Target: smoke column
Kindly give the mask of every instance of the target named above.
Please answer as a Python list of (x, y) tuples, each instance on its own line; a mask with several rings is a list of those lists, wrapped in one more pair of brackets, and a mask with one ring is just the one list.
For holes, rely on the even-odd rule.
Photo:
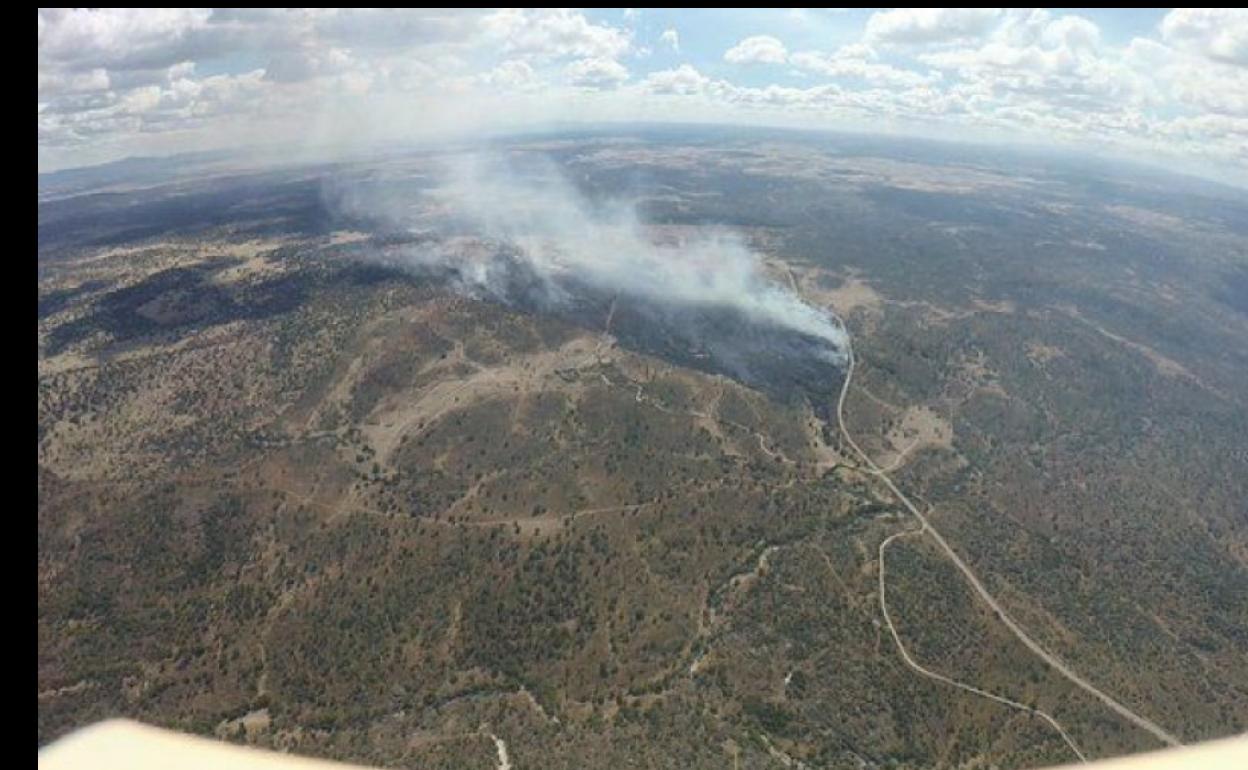
[(565, 311), (587, 292), (628, 301), (650, 322), (649, 330), (680, 339), (712, 361), (712, 367), (750, 382), (775, 377), (774, 368), (791, 367), (794, 357), (814, 358), (824, 365), (844, 366), (847, 344), (845, 331), (826, 313), (805, 303), (791, 291), (767, 278), (760, 259), (735, 232), (722, 228), (699, 228), (696, 235), (677, 245), (654, 242), (638, 217), (635, 202), (624, 200), (591, 200), (576, 189), (553, 162), (543, 157), (468, 154), (441, 158), (439, 168), (420, 189), (382, 184), (366, 188), (348, 187), (335, 190), (335, 206), (349, 214), (383, 224), (388, 229), (422, 234), (418, 241), (386, 254), (387, 263), (412, 271), (448, 276), (455, 288), (466, 294), (553, 313)]

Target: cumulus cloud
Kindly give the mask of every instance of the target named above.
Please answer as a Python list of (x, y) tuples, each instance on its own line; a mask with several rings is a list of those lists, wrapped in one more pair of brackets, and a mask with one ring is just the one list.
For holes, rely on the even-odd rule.
[(760, 35), (745, 38), (736, 45), (724, 53), (724, 60), (736, 64), (759, 63), (782, 64), (787, 61), (788, 52), (782, 41), (770, 36)]
[(112, 81), (107, 70), (100, 67), (96, 67), (89, 70), (78, 72), (49, 72), (39, 71), (38, 76), (38, 89), (40, 94), (51, 93), (66, 95), (106, 91), (110, 89)]
[(583, 14), (566, 9), (503, 9), (485, 18), (483, 24), (487, 37), (502, 46), (503, 51), (509, 54), (542, 59), (569, 57), (615, 59), (627, 52), (631, 46), (628, 32), (610, 26), (591, 23)]
[(72, 70), (86, 66), (128, 68), (139, 66), (146, 68), (165, 66), (189, 59), (204, 49), (197, 34), (207, 29), (211, 11), (206, 9), (107, 9), (39, 9), (39, 54), (41, 65), (54, 63)]
[(680, 48), (679, 37), (678, 31), (674, 28), (667, 28), (660, 35), (660, 42), (670, 46), (673, 51), (679, 52)]
[(275, 20), (288, 28), (299, 28), (306, 17), (309, 35), (329, 45), (371, 51), (410, 49), (421, 46), (462, 42), (476, 34), (484, 13), (474, 10), (410, 8), (402, 9), (379, 8), (348, 8), (340, 9), (276, 10), (277, 17), (265, 14), (266, 23), (272, 25)]
[(1146, 97), (1144, 83), (1118, 61), (1101, 55), (1100, 31), (1091, 21), (1073, 14), (1053, 18), (1047, 13), (1013, 17), (978, 47), (948, 49), (918, 55), (920, 61), (938, 70), (955, 73), (961, 80), (963, 90), (974, 90), (986, 96), (1007, 94), (1048, 100), (1057, 105), (1076, 105), (1084, 111), (1102, 111), (1123, 103), (1136, 105)]
[(1164, 41), (1174, 46), (1197, 53), (1213, 60), (1248, 68), (1248, 10), (1241, 8), (1181, 8), (1170, 11), (1161, 23), (1160, 30)]
[[(347, 9), (39, 9), (38, 20), (40, 166), (52, 158), (95, 160), (126, 152), (146, 153), (157, 147), (194, 148), (225, 146), (230, 142), (303, 137), (311, 123), (324, 124), (320, 116), (346, 109), (334, 100), (377, 96), (379, 90), (423, 91), (436, 81), (443, 90), (453, 91), (465, 78), (448, 63), (456, 61), (456, 52), (482, 38), (481, 11)], [(211, 61), (220, 75), (198, 76), (197, 63)], [(255, 71), (250, 64), (258, 59), (264, 67)]]
[(819, 74), (833, 78), (856, 78), (874, 84), (902, 87), (914, 87), (936, 82), (941, 79), (940, 73), (931, 71), (922, 73), (877, 62), (875, 53), (870, 47), (862, 45), (846, 46), (831, 54), (816, 52), (798, 52), (789, 57), (789, 62), (799, 70)]
[(1248, 116), (1248, 68), (1209, 60), (1204, 55), (1142, 38), (1135, 38), (1124, 51), (1120, 59), (1151, 92), (1157, 105), (1183, 106), (1190, 110), (1233, 116)]
[(538, 83), (534, 69), (528, 62), (518, 59), (506, 60), (490, 71), (481, 76), (482, 83), (492, 86), (520, 90), (524, 90), (536, 87)]
[(725, 53), (724, 59), (735, 64), (765, 63), (770, 64), (791, 64), (793, 74), (816, 74), (827, 78), (860, 80), (870, 84), (906, 88), (933, 83), (941, 79), (940, 72), (930, 71), (922, 73), (878, 61), (879, 56), (871, 46), (861, 43), (846, 45), (831, 53), (816, 51), (803, 51), (790, 54), (782, 42), (769, 36), (754, 36), (743, 40)]
[(641, 85), (647, 91), (658, 94), (677, 94), (688, 95), (700, 93), (711, 83), (710, 79), (702, 74), (695, 68), (687, 64), (683, 64), (676, 68), (654, 72), (647, 76)]
[(299, 82), (347, 71), (351, 65), (351, 56), (343, 49), (330, 49), (324, 52), (313, 49), (303, 50), (277, 53), (270, 59), (265, 68), (265, 79), (281, 82)]
[[(688, 61), (672, 69), (648, 62), (634, 38), (637, 13), (616, 25), (575, 10), (310, 9), (39, 9), (37, 118), (41, 169), (141, 154), (266, 141), (283, 143), (352, 142), (365, 137), (407, 138), (486, 123), (493, 127), (562, 118), (738, 120), (842, 128), (887, 124), (940, 135), (976, 133), (1103, 146), (1211, 162), (1244, 176), (1248, 137), (1248, 12), (1236, 9), (1174, 9), (1154, 29), (1124, 44), (1109, 41), (1088, 17), (1039, 9), (897, 9), (872, 13), (865, 23), (835, 16), (847, 43), (835, 49), (790, 51), (780, 39), (764, 34), (745, 36), (721, 56), (730, 65), (784, 65), (753, 70), (747, 87), (732, 75), (709, 77), (718, 65), (684, 49)], [(680, 36), (673, 24), (649, 42), (680, 52)], [(828, 25), (831, 15), (812, 11), (806, 20)], [(807, 88), (792, 88), (794, 76), (803, 77)]]
[(900, 45), (917, 45), (959, 42), (980, 37), (989, 31), (1001, 13), (1000, 9), (988, 8), (902, 8), (874, 13), (868, 20), (865, 32), (867, 42)]
[(565, 68), (564, 73), (570, 83), (577, 86), (592, 88), (612, 88), (627, 80), (629, 74), (627, 68), (613, 59), (601, 58), (591, 58), (574, 61)]

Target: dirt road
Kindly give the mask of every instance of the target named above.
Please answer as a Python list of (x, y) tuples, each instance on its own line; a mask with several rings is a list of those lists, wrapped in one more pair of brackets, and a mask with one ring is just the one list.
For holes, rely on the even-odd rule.
[[(844, 423), (844, 405), (854, 371), (855, 361), (851, 345), (847, 351), (847, 371), (837, 403), (836, 414), (839, 429), (848, 444), (865, 465), (867, 471), (881, 480), (895, 497), (922, 525), (920, 532), (928, 534), (961, 572), (975, 591), (994, 612), (1002, 622), (1028, 649), (1074, 684), (1097, 698), (1117, 714), (1148, 732), (1167, 745), (1178, 746), (1183, 744), (1177, 738), (1150, 720), (1131, 710), (1089, 682), (1033, 639), (1013, 620), (999, 603), (987, 590), (969, 567), (906, 495), (901, 492), (885, 470), (878, 467), (853, 439)], [(841, 326), (846, 329), (846, 339), (849, 339), (848, 329), (840, 318), (836, 317)], [(882, 558), (884, 545), (881, 544), (881, 581), (883, 572)], [(881, 602), (883, 597), (881, 584)]]
[(879, 602), (885, 622), (906, 664), (914, 670), (924, 676), (1012, 707), (1018, 710), (1034, 714), (1042, 718), (1058, 732), (1080, 761), (1087, 762), (1086, 757), (1055, 718), (1043, 711), (964, 683), (930, 670), (915, 661), (905, 647), (896, 629), (889, 613), (886, 601), (885, 583), (885, 552), (888, 545), (896, 539), (911, 535), (921, 534), (925, 529), (921, 528), (896, 533), (885, 539), (879, 547)]

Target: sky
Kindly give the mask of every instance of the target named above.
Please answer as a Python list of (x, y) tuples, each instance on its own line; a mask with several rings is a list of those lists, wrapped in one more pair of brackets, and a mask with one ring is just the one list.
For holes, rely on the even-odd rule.
[(396, 142), (421, 142), (571, 122), (664, 121), (753, 124), (1073, 149), (1248, 185), (1248, 12), (1241, 9), (895, 9), (574, 10), (190, 9), (39, 9), (38, 163), (41, 173), (119, 159), (242, 146), (325, 152)]

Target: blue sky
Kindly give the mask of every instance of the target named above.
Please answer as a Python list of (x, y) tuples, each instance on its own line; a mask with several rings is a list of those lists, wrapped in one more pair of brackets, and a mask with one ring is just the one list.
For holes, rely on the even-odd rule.
[(403, 10), (47, 9), (39, 11), (39, 161), (43, 171), (119, 158), (262, 143), (318, 147), (425, 138), (570, 121), (669, 120), (746, 123), (1059, 146), (1137, 158), (1207, 176), (1248, 178), (1248, 12), (1231, 9), (675, 9)]

